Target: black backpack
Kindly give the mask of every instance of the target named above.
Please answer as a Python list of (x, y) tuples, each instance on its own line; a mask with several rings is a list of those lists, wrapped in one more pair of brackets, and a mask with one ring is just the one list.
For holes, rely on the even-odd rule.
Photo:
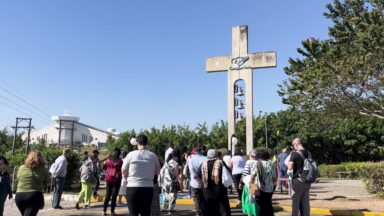
[(308, 150), (308, 156), (306, 159), (301, 151), (297, 151), (298, 154), (302, 157), (304, 161), (303, 164), (303, 168), (301, 172), (299, 172), (299, 178), (302, 182), (307, 183), (315, 183), (318, 177), (318, 169), (316, 161), (312, 159), (311, 154)]

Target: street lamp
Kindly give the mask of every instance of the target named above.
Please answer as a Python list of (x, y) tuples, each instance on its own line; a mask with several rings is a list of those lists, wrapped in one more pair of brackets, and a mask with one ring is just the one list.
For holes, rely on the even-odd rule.
[(233, 156), (233, 146), (236, 146), (238, 143), (238, 138), (234, 135), (236, 134), (232, 134), (231, 136), (230, 143), (230, 148), (231, 156)]
[[(268, 140), (267, 125), (267, 112), (264, 113), (265, 123), (265, 138), (266, 148), (268, 148)], [(261, 109), (259, 112), (260, 116), (262, 113)]]

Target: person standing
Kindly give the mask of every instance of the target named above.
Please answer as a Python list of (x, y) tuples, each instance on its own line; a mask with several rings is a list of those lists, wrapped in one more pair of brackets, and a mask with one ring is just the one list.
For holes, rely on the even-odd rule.
[(52, 208), (57, 209), (64, 209), (60, 206), (61, 198), (64, 186), (66, 174), (67, 174), (67, 167), (68, 163), (67, 159), (69, 158), (70, 154), (70, 150), (69, 148), (65, 148), (62, 155), (58, 157), (52, 165), (49, 171), (54, 179), (55, 185), (54, 191), (53, 195)]
[(290, 152), (290, 148), (288, 147), (286, 148), (284, 148), (281, 153), (277, 156), (278, 163), (279, 169), (278, 167), (279, 173), (279, 188), (278, 188), (280, 192), (283, 192), (283, 187), (286, 187), (287, 170), (287, 166), (285, 165), (285, 161), (288, 156)]
[(116, 206), (116, 201), (118, 193), (121, 183), (122, 176), (121, 172), (121, 168), (123, 163), (121, 159), (120, 158), (121, 151), (119, 148), (115, 148), (111, 154), (111, 158), (106, 160), (105, 163), (104, 167), (106, 176), (105, 175), (106, 187), (106, 195), (104, 201), (103, 211), (103, 215), (105, 216), (108, 214), (106, 213), (108, 206), (110, 198), (111, 200), (111, 216), (112, 216), (116, 215), (114, 211)]
[(204, 211), (204, 215), (211, 216), (230, 216), (231, 212), (226, 188), (222, 182), (222, 174), (224, 167), (223, 163), (218, 157), (218, 153), (215, 149), (210, 149), (207, 153), (208, 159), (203, 162), (201, 166), (200, 173), (203, 185), (203, 191), (205, 203)]
[(201, 175), (199, 171), (202, 164), (205, 159), (205, 158), (202, 154), (202, 153), (201, 149), (196, 149), (196, 151), (193, 150), (190, 158), (188, 161), (188, 165), (190, 177), (190, 184), (191, 192), (194, 203), (195, 208), (196, 216), (203, 216), (204, 199), (202, 187), (201, 182)]
[(235, 188), (238, 194), (238, 203), (242, 202), (241, 201), (242, 193), (242, 189), (240, 186), (240, 182), (241, 178), (246, 162), (246, 161), (241, 150), (236, 148), (234, 156), (231, 158), (230, 162), (229, 167), (232, 171), (232, 176), (234, 183)]
[(274, 211), (272, 205), (272, 199), (273, 193), (276, 187), (276, 182), (277, 176), (275, 163), (271, 160), (271, 156), (268, 151), (263, 150), (256, 153), (256, 157), (258, 160), (251, 170), (251, 183), (256, 184), (260, 190), (260, 196), (256, 198), (256, 202), (258, 206), (259, 210), (259, 215), (264, 216), (274, 216)]
[(9, 175), (11, 172), (12, 171), (7, 160), (4, 156), (0, 156), (0, 216), (3, 216), (4, 206), (6, 199), (7, 195), (8, 196), (10, 200), (12, 197), (12, 192), (10, 184), (10, 175)]
[(256, 215), (256, 206), (250, 190), (249, 189), (251, 178), (251, 171), (252, 169), (255, 165), (257, 161), (256, 158), (256, 152), (253, 148), (249, 153), (249, 160), (246, 161), (245, 167), (242, 174), (240, 182), (240, 187), (243, 191), (242, 198), (242, 205), (241, 205), (243, 213), (245, 213), (249, 215)]
[(16, 193), (15, 202), (22, 216), (36, 216), (39, 210), (44, 208), (44, 200), (43, 191), (44, 187), (48, 184), (49, 180), (49, 173), (45, 166), (45, 162), (40, 151), (34, 150), (29, 153), (23, 165), (21, 165), (18, 171), (17, 176), (17, 181), (18, 181)]
[(162, 188), (163, 198), (164, 196), (163, 205), (163, 211), (168, 211), (168, 215), (172, 213), (176, 203), (177, 195), (177, 194), (180, 189), (179, 169), (179, 165), (177, 161), (177, 153), (173, 152), (169, 154), (167, 159), (165, 163), (160, 172), (160, 177)]
[(148, 138), (143, 134), (139, 134), (136, 139), (138, 150), (133, 151), (129, 153), (123, 162), (122, 171), (123, 176), (127, 179), (127, 202), (130, 216), (150, 216), (151, 212), (151, 206), (153, 195), (154, 180), (154, 176), (159, 174), (160, 169), (160, 165), (158, 157), (152, 152), (147, 149)]
[(310, 216), (310, 203), (309, 194), (311, 183), (302, 182), (299, 177), (299, 174), (303, 171), (304, 165), (304, 158), (309, 158), (310, 152), (305, 149), (302, 143), (300, 138), (295, 138), (292, 143), (292, 145), (295, 151), (291, 152), (290, 157), (288, 164), (288, 169), (287, 173), (292, 179), (292, 192), (291, 196), (292, 202), (292, 216), (298, 216), (300, 211), (300, 216)]
[(164, 161), (166, 161), (168, 157), (168, 155), (174, 151), (174, 145), (173, 144), (169, 144), (168, 148), (165, 152), (164, 159)]
[[(123, 195), (125, 198), (126, 194), (126, 183), (127, 183), (125, 178), (122, 178), (121, 184), (119, 190), (118, 197), (118, 201), (117, 206), (120, 207), (126, 206), (126, 205), (122, 203), (122, 199)], [(126, 151), (125, 150), (122, 154), (122, 159), (123, 159), (127, 156), (128, 152)]]
[(89, 208), (91, 196), (92, 196), (92, 185), (94, 185), (96, 181), (97, 163), (97, 155), (93, 154), (83, 163), (83, 164), (79, 169), (81, 177), (81, 190), (79, 194), (77, 204), (76, 202), (75, 207), (76, 209), (80, 209), (80, 203), (84, 203), (84, 208)]

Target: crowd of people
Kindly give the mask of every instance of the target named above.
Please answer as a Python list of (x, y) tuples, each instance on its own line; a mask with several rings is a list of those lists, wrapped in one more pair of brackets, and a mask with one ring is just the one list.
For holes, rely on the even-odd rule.
[[(301, 181), (300, 177), (304, 164), (304, 159), (310, 157), (310, 152), (305, 150), (300, 138), (295, 138), (292, 143), (293, 150), (289, 147), (283, 149), (279, 156), (265, 150), (251, 150), (246, 158), (240, 149), (236, 149), (233, 154), (227, 151), (223, 152), (203, 146), (186, 151), (176, 150), (171, 144), (166, 151), (163, 164), (158, 156), (147, 148), (148, 138), (141, 133), (130, 143), (136, 146), (134, 151), (122, 153), (120, 149), (116, 148), (104, 159), (99, 159), (99, 153), (96, 149), (90, 154), (84, 153), (82, 165), (79, 169), (81, 187), (75, 209), (89, 208), (92, 195), (96, 197), (99, 184), (99, 175), (103, 169), (105, 174), (106, 190), (103, 206), (103, 215), (108, 215), (107, 211), (110, 204), (110, 215), (114, 216), (116, 206), (128, 206), (128, 215), (159, 216), (161, 211), (170, 214), (174, 213), (178, 193), (184, 190), (188, 191), (193, 200), (196, 215), (211, 216), (224, 216), (231, 215), (228, 194), (233, 192), (232, 184), (237, 194), (238, 203), (242, 205), (243, 212), (249, 215), (259, 216), (267, 216), (274, 215), (272, 204), (272, 198), (277, 186), (280, 192), (290, 187), (292, 202), (292, 215), (309, 216), (309, 191), (311, 184)], [(34, 150), (29, 153), (23, 165), (19, 167), (17, 174), (17, 184), (15, 202), (22, 216), (37, 215), (38, 211), (44, 207), (44, 199), (43, 190), (52, 178), (55, 187), (52, 198), (52, 209), (63, 209), (60, 203), (67, 173), (68, 159), (71, 153), (71, 149), (65, 148), (62, 155), (58, 157), (48, 170), (43, 156), (40, 151)], [(10, 182), (11, 167), (5, 157), (0, 156), (0, 216), (3, 215), (5, 199), (13, 197)], [(160, 192), (163, 200), (160, 206)], [(126, 203), (122, 203), (124, 196)]]

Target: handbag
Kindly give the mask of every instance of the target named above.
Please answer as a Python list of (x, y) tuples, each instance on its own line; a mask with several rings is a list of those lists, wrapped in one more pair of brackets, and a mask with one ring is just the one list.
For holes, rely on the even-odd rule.
[(222, 168), (222, 185), (223, 183), (224, 187), (228, 187), (232, 185), (233, 184), (233, 180), (231, 175), (229, 171), (226, 167), (226, 166), (223, 165)]
[(260, 189), (258, 185), (254, 183), (251, 183), (250, 186), (250, 193), (256, 197), (260, 196)]

